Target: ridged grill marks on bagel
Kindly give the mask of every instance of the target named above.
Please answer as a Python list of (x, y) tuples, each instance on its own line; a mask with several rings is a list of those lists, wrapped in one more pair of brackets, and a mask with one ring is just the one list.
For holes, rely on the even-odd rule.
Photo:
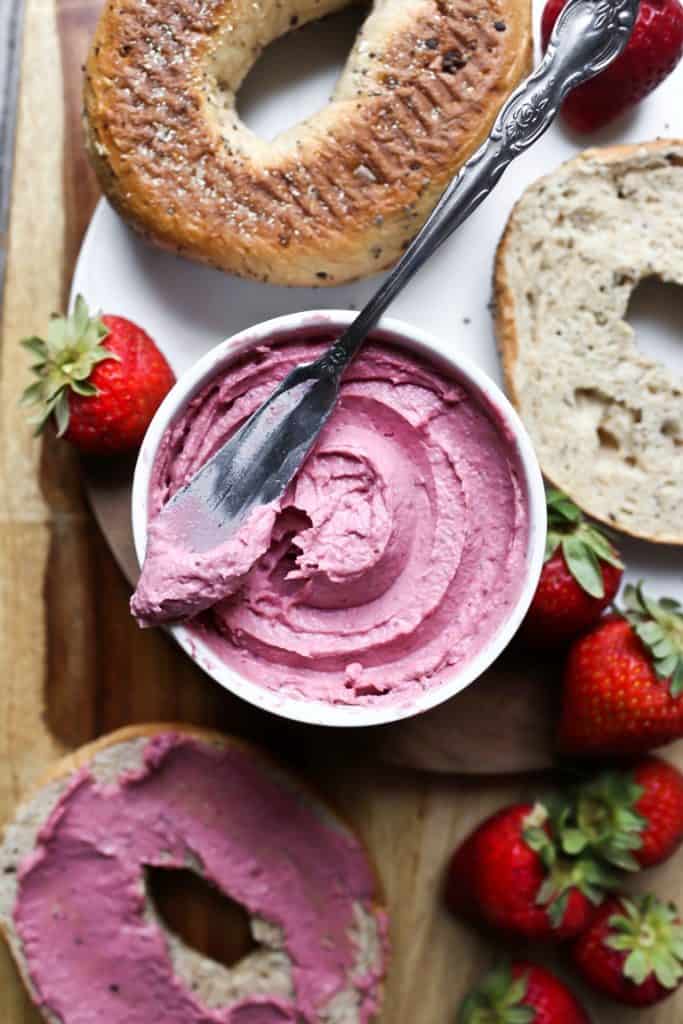
[(486, 134), (501, 103), (528, 66), (530, 53), (529, 0), (386, 0), (376, 4), (363, 25), (328, 106), (269, 142), (256, 137), (239, 119), (234, 100), (243, 78), (268, 42), (297, 26), (345, 6), (337, 0), (108, 0), (87, 66), (85, 97), (87, 135), (93, 160), (106, 194), (125, 217), (160, 244), (230, 271), (289, 284), (336, 283), (372, 272), (393, 262), (433, 205), (446, 181)]

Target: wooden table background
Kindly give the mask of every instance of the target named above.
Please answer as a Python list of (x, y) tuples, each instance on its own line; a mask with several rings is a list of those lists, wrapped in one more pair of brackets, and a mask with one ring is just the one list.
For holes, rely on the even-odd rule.
[[(98, 195), (80, 140), (80, 68), (101, 0), (25, 0), (23, 56), (1, 339), (0, 410), (0, 821), (6, 819), (17, 799), (55, 756), (120, 725), (153, 719), (186, 720), (240, 732), (275, 748), (307, 774), (355, 824), (376, 858), (392, 915), (393, 960), (381, 1024), (447, 1024), (466, 986), (488, 965), (494, 951), (487, 942), (443, 913), (438, 899), (444, 863), (456, 840), (482, 816), (506, 801), (537, 792), (541, 782), (521, 779), (492, 782), (391, 773), (345, 755), (343, 737), (322, 748), (308, 743), (306, 730), (293, 729), (238, 702), (209, 681), (158, 632), (137, 630), (128, 613), (128, 589), (87, 509), (80, 489), (78, 460), (64, 445), (34, 441), (16, 402), (27, 378), (26, 359), (16, 343), (22, 336), (42, 330), (51, 311), (63, 309), (78, 245)], [(158, 897), (168, 905), (168, 915), (198, 947), (216, 956), (234, 955), (239, 946), (239, 918), (227, 907), (220, 912), (187, 887)], [(587, 998), (601, 1024), (676, 1024), (683, 1018), (683, 995), (640, 1015)], [(37, 1022), (4, 948), (0, 952), (0, 1020), (5, 1024)], [(662, 894), (682, 898), (683, 854), (645, 880)], [(0, 51), (11, 19), (19, 8), (18, 0), (0, 0)], [(0, 101), (0, 127), (6, 125), (12, 91), (6, 86)], [(8, 164), (10, 133), (3, 127), (0, 169)], [(0, 83), (8, 82), (7, 67), (0, 58)]]
[(0, 7), (0, 303), (2, 296), (2, 288), (4, 277), (5, 258), (13, 150), (14, 146), (14, 131), (20, 43), (23, 0), (5, 0)]

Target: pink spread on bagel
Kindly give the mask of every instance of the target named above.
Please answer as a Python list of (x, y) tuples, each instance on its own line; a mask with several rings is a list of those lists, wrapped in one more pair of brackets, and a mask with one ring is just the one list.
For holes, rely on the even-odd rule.
[(162, 506), (205, 462), (297, 363), (312, 359), (321, 349), (321, 327), (316, 337), (298, 337), (250, 352), (222, 370), (181, 412), (162, 439), (152, 473), (148, 557), (131, 608), (143, 625), (195, 614), (191, 626), (226, 664), (253, 681), (288, 695), (341, 703), (407, 702), (416, 691), (436, 685), (478, 653), (494, 635), (519, 595), (524, 579), (528, 537), (528, 508), (517, 449), (499, 414), (461, 382), (405, 350), (376, 341), (368, 344), (344, 377), (340, 400), (311, 455), (280, 504), (260, 509), (224, 547), (196, 558), (155, 527), (154, 516)]
[[(168, 733), (145, 742), (143, 766), (111, 783), (98, 781), (87, 767), (76, 775), (55, 806), (32, 852), (20, 866), (14, 916), (38, 1005), (66, 1024), (151, 1024), (295, 1024), (325, 1020), (338, 1000), (353, 1011), (342, 1019), (364, 1024), (375, 1014), (385, 958), (386, 916), (374, 904), (376, 883), (364, 852), (352, 833), (274, 767), (237, 744), (222, 748)], [(206, 878), (281, 936), (282, 946), (267, 952), (277, 957), (254, 971), (254, 992), (236, 995), (224, 1006), (203, 1005), (194, 986), (175, 972), (167, 934), (150, 911), (145, 892), (145, 867), (183, 868), (197, 863)], [(276, 961), (291, 974), (289, 993), (268, 991), (268, 978)], [(365, 929), (365, 949), (359, 949), (359, 930)], [(204, 961), (204, 969), (230, 970)]]

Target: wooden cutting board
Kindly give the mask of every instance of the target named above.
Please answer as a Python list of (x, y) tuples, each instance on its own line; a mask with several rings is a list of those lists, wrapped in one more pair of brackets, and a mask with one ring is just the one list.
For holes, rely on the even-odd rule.
[[(21, 336), (42, 330), (50, 312), (64, 307), (72, 268), (97, 193), (79, 140), (80, 66), (101, 0), (28, 0), (5, 304), (2, 313), (0, 475), (0, 819), (7, 819), (16, 800), (57, 755), (120, 725), (154, 719), (179, 719), (221, 727), (257, 739), (297, 765), (356, 825), (377, 861), (392, 916), (393, 963), (380, 1024), (447, 1024), (466, 986), (490, 961), (494, 951), (488, 943), (441, 911), (439, 893), (444, 864), (455, 842), (480, 818), (506, 801), (535, 794), (544, 783), (522, 778), (489, 780), (399, 772), (377, 765), (372, 748), (387, 742), (385, 734), (320, 736), (313, 731), (289, 727), (242, 704), (209, 682), (161, 633), (137, 631), (128, 614), (129, 587), (84, 501), (81, 466), (66, 446), (33, 440), (16, 401), (27, 378), (25, 356), (16, 343)], [(414, 752), (438, 744), (443, 767), (454, 768), (450, 733), (469, 714), (467, 730), (475, 741), (461, 751), (462, 769), (489, 771), (504, 748), (512, 714), (503, 682), (480, 710), (474, 702), (440, 723), (441, 742), (417, 729), (404, 742)], [(172, 894), (176, 909), (168, 914), (191, 942), (215, 955), (225, 955), (238, 941), (239, 921), (211, 907), (201, 895), (181, 886)], [(0, 1019), (5, 1024), (27, 1024), (38, 1020), (3, 949), (0, 953)], [(588, 1000), (601, 1024), (672, 1024), (683, 1015), (683, 996), (640, 1016)], [(662, 894), (682, 898), (683, 853), (646, 880)], [(532, 725), (527, 745), (538, 752), (538, 742)], [(555, 679), (547, 678), (549, 699)], [(538, 722), (550, 722), (543, 709)]]

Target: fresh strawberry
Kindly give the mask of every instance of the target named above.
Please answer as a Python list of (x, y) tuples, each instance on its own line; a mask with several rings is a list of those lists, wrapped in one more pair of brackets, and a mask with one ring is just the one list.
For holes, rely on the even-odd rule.
[(627, 587), (624, 593), (625, 609), (622, 618), (610, 618), (574, 643), (569, 653), (565, 674), (559, 744), (561, 751), (577, 755), (604, 756), (642, 753), (683, 736), (683, 614), (678, 602), (665, 598), (656, 601), (646, 596), (640, 585)]
[(471, 921), (477, 921), (479, 914), (479, 907), (475, 892), (475, 875), (478, 857), (478, 846), (481, 830), (494, 819), (489, 819), (472, 832), (455, 850), (448, 865), (445, 887), (445, 901), (450, 910), (455, 914)]
[(590, 1024), (589, 1017), (568, 988), (546, 969), (528, 962), (515, 962), (490, 971), (473, 991), (465, 997), (458, 1015), (457, 1024)]
[[(562, 109), (563, 116), (574, 131), (585, 133), (598, 130), (639, 102), (665, 80), (675, 68), (683, 55), (683, 7), (678, 0), (642, 0), (632, 35), (623, 53), (594, 78), (573, 90), (565, 100)], [(543, 13), (541, 27), (543, 48), (546, 48), (555, 22), (566, 0), (548, 0)]]
[(602, 897), (603, 888), (611, 883), (610, 874), (592, 858), (572, 859), (560, 856), (554, 842), (549, 812), (544, 804), (519, 804), (502, 809), (479, 826), (453, 854), (447, 873), (445, 898), (448, 906), (455, 913), (504, 933), (530, 938), (560, 940), (574, 937), (585, 928)]
[(616, 897), (608, 899), (599, 910), (588, 928), (579, 938), (573, 948), (574, 961), (585, 981), (597, 991), (627, 1005), (636, 1006), (649, 1006), (671, 995), (679, 986), (683, 977), (683, 930), (674, 904), (664, 904), (650, 894), (638, 899)]
[(573, 856), (589, 851), (617, 867), (633, 871), (660, 863), (672, 855), (683, 840), (683, 776), (672, 764), (651, 756), (629, 771), (606, 772), (577, 788), (572, 808), (561, 828), (563, 850)]
[(683, 841), (683, 774), (671, 764), (658, 758), (652, 757), (645, 760), (633, 770), (633, 781), (643, 791), (635, 804), (635, 811), (646, 823), (641, 835), (642, 845), (634, 852), (640, 867), (647, 868), (663, 862), (675, 852)]
[(562, 492), (548, 488), (547, 494), (548, 531), (544, 564), (537, 589), (523, 626), (523, 635), (529, 644), (538, 648), (558, 647), (597, 622), (603, 611), (615, 597), (623, 574), (623, 566), (614, 547), (601, 531), (587, 522), (579, 508)]
[(142, 329), (126, 319), (115, 316), (91, 317), (84, 299), (79, 295), (72, 315), (65, 318), (54, 318), (49, 325), (46, 341), (33, 336), (21, 342), (37, 359), (32, 368), (37, 378), (24, 392), (23, 402), (40, 407), (35, 421), (38, 434), (49, 421), (54, 421), (58, 436), (64, 437), (86, 454), (118, 454), (138, 447), (157, 408), (175, 381), (171, 368), (152, 340)]

